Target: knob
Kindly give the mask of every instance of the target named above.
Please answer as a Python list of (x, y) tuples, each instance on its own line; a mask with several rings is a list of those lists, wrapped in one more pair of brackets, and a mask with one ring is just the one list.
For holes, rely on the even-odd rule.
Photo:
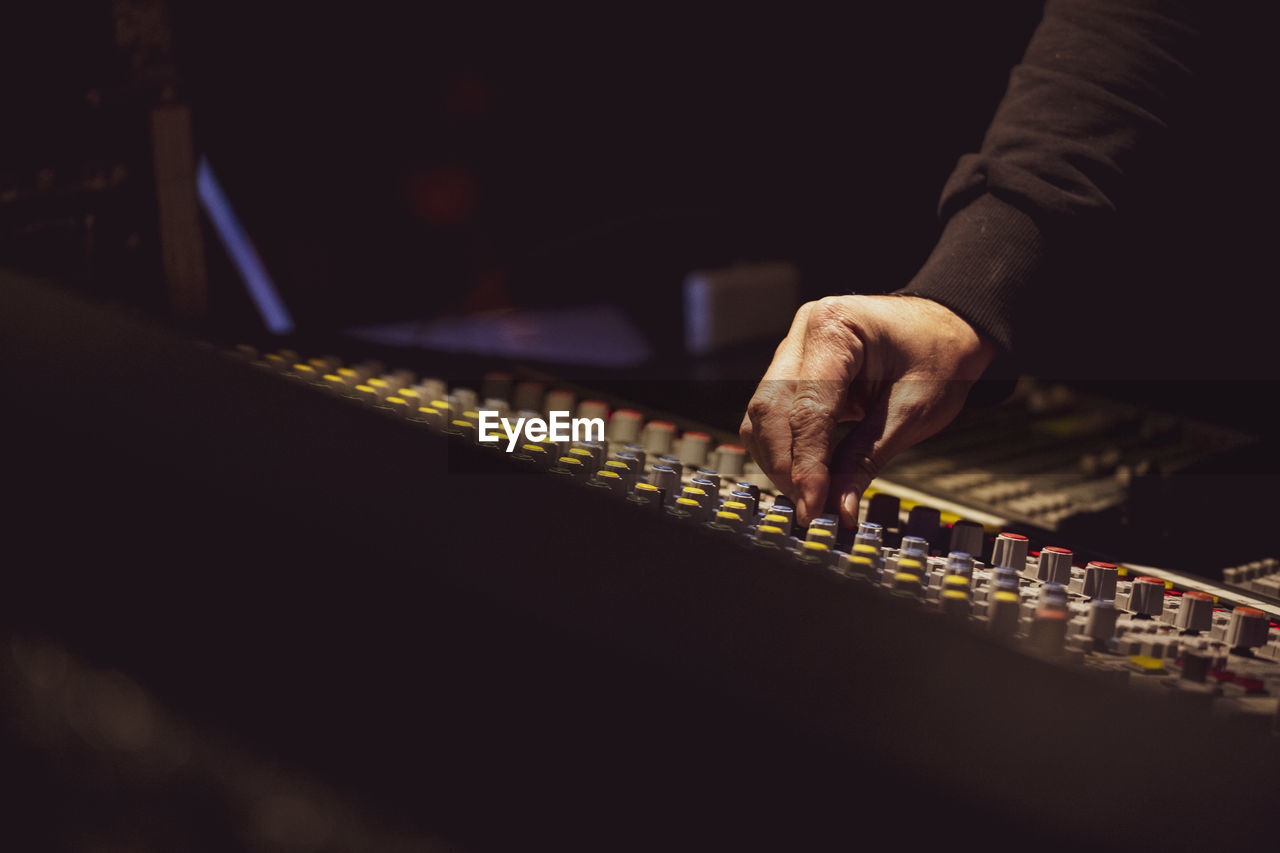
[[(539, 410), (543, 401), (546, 387), (541, 382), (523, 381), (517, 384), (511, 404), (512, 408), (518, 410)], [(443, 396), (443, 382), (440, 382), (440, 391), (434, 394), (426, 393), (423, 396), (434, 397)], [(427, 381), (422, 384), (426, 387)]]
[(1233, 610), (1224, 640), (1233, 648), (1250, 648), (1263, 645), (1267, 642), (1269, 625), (1266, 615), (1262, 610), (1250, 607), (1240, 606)]
[(679, 456), (685, 464), (695, 468), (703, 466), (707, 461), (711, 437), (706, 433), (690, 431), (684, 433), (681, 439)]
[(1090, 603), (1089, 611), (1086, 618), (1085, 633), (1099, 643), (1104, 643), (1113, 637), (1120, 612), (1111, 600), (1096, 600)]
[(637, 442), (640, 436), (643, 418), (640, 412), (627, 409), (621, 409), (614, 412), (609, 422), (610, 439), (614, 441), (628, 444)]
[(999, 636), (1011, 636), (1016, 632), (1019, 621), (1021, 605), (1019, 595), (1015, 592), (1007, 590), (999, 590), (992, 595), (988, 603), (988, 626), (991, 632)]
[(674, 424), (664, 421), (650, 421), (643, 428), (641, 441), (646, 452), (656, 457), (668, 455), (671, 451), (675, 432)]
[(1066, 612), (1068, 599), (1066, 587), (1058, 583), (1049, 582), (1042, 585), (1039, 598), (1039, 608), (1045, 610), (1054, 610)]
[(601, 401), (595, 400), (585, 400), (578, 405), (576, 417), (581, 418), (598, 418), (605, 422), (608, 419), (609, 413), (607, 404)]
[(966, 577), (971, 577), (973, 572), (973, 559), (970, 554), (952, 550), (947, 559), (946, 573), (949, 575), (962, 575)]
[(1009, 567), (1020, 573), (1025, 570), (1028, 547), (1027, 537), (1015, 533), (1003, 532), (995, 539), (992, 555), (992, 565), (999, 567)]
[(1165, 586), (1163, 581), (1158, 578), (1145, 576), (1136, 578), (1132, 585), (1127, 609), (1141, 617), (1159, 616), (1162, 612)]
[(922, 558), (927, 557), (929, 546), (927, 541), (923, 538), (911, 536), (904, 536), (901, 542), (900, 552), (904, 554), (910, 552), (915, 554)]
[(1212, 625), (1213, 599), (1211, 595), (1196, 591), (1187, 591), (1181, 598), (1181, 604), (1175, 617), (1174, 626), (1184, 631), (1197, 632), (1210, 630)]
[(886, 529), (898, 529), (900, 522), (899, 518), (900, 512), (900, 501), (897, 496), (881, 492), (872, 496), (868, 506), (867, 521), (875, 523)]
[(726, 477), (739, 478), (743, 476), (745, 471), (746, 453), (745, 449), (736, 445), (722, 444), (716, 450), (716, 466)]
[(907, 535), (918, 537), (927, 541), (933, 541), (937, 536), (940, 529), (940, 511), (935, 508), (922, 505), (917, 505), (909, 510), (907, 525), (905, 531)]
[(860, 522), (855, 539), (855, 544), (864, 544), (874, 546), (878, 550), (883, 544), (883, 528), (878, 524), (870, 522)]
[(951, 537), (949, 547), (952, 552), (959, 552), (971, 555), (975, 558), (980, 558), (982, 554), (984, 541), (984, 530), (981, 524), (972, 521), (962, 520), (957, 522), (952, 526)]
[(1041, 552), (1037, 575), (1039, 580), (1051, 583), (1066, 585), (1070, 580), (1070, 572), (1072, 561), (1072, 552), (1068, 549), (1056, 546), (1046, 546)]
[(680, 486), (680, 478), (678, 473), (669, 466), (661, 465), (655, 465), (651, 470), (650, 481), (653, 485), (663, 490), (667, 503), (671, 503), (679, 496)]
[(560, 389), (549, 391), (545, 398), (543, 412), (560, 411), (568, 412), (573, 411), (576, 398), (572, 392)]
[(1092, 561), (1087, 564), (1083, 588), (1083, 594), (1087, 597), (1094, 600), (1114, 600), (1116, 593), (1116, 588), (1118, 569), (1115, 564), (1098, 561)]

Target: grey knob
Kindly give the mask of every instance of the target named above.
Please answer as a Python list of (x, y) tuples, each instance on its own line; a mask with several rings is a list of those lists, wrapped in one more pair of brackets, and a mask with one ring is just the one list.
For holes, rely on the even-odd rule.
[(627, 409), (622, 409), (614, 412), (609, 422), (610, 440), (627, 444), (635, 443), (639, 438), (643, 420), (642, 413)]
[(641, 441), (647, 453), (655, 457), (665, 456), (671, 452), (675, 431), (675, 425), (665, 421), (650, 421), (643, 428)]
[(1162, 612), (1165, 586), (1163, 581), (1153, 577), (1146, 576), (1136, 578), (1132, 586), (1128, 606), (1129, 610), (1141, 616), (1159, 616)]
[(684, 433), (681, 438), (679, 456), (683, 463), (696, 469), (706, 464), (710, 447), (711, 437), (706, 433), (691, 431)]
[(726, 477), (739, 478), (745, 474), (746, 450), (740, 446), (723, 444), (716, 449), (717, 467)]
[(1240, 606), (1233, 610), (1225, 637), (1226, 642), (1233, 648), (1249, 648), (1263, 645), (1267, 641), (1269, 625), (1266, 615), (1263, 611), (1255, 608)]
[(1108, 640), (1114, 635), (1119, 613), (1112, 600), (1096, 600), (1091, 602), (1088, 614), (1086, 618), (1085, 633), (1096, 640), (1103, 641)]
[(958, 552), (972, 555), (975, 559), (980, 558), (983, 552), (984, 538), (984, 530), (981, 524), (972, 521), (962, 520), (953, 524), (949, 546), (950, 552)]
[(1116, 595), (1116, 588), (1118, 569), (1115, 564), (1097, 561), (1093, 561), (1087, 564), (1083, 588), (1083, 594), (1087, 597), (1094, 600), (1114, 600)]
[(997, 537), (994, 543), (992, 557), (992, 566), (1009, 567), (1020, 573), (1025, 570), (1028, 548), (1028, 542), (1027, 537), (1014, 533), (1003, 532)]
[(1070, 572), (1072, 561), (1072, 552), (1068, 549), (1056, 546), (1048, 546), (1041, 550), (1037, 576), (1039, 580), (1051, 583), (1066, 585), (1070, 580)]
[(1175, 618), (1174, 626), (1184, 631), (1198, 632), (1210, 630), (1212, 625), (1213, 599), (1211, 595), (1196, 591), (1188, 591), (1181, 597), (1181, 603)]

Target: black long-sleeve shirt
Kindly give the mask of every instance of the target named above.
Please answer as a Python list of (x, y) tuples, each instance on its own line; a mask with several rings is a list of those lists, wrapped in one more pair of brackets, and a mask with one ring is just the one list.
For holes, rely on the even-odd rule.
[(1156, 0), (1050, 0), (1023, 58), (1011, 74), (1008, 89), (977, 153), (964, 155), (944, 188), (939, 211), (945, 225), (938, 243), (919, 273), (900, 293), (930, 298), (949, 307), (1019, 363), (1036, 350), (1055, 296), (1071, 286), (1063, 276), (1095, 276), (1106, 255), (1098, 248), (1123, 237), (1119, 223), (1152, 183), (1170, 179), (1165, 149), (1185, 120), (1201, 43), (1202, 11), (1193, 3)]

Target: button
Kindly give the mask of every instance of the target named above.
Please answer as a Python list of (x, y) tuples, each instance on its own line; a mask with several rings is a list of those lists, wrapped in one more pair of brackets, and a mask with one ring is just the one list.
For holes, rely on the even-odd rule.
[(1047, 546), (1041, 550), (1038, 567), (1037, 578), (1042, 581), (1064, 585), (1070, 582), (1070, 572), (1072, 561), (1072, 552), (1068, 549), (1056, 546)]
[(659, 457), (656, 464), (661, 464), (671, 468), (676, 471), (677, 475), (683, 478), (684, 466), (682, 462), (674, 456), (665, 455)]
[(998, 535), (993, 545), (992, 560), (992, 565), (996, 567), (1010, 567), (1020, 574), (1025, 570), (1029, 543), (1026, 537), (1015, 533), (1003, 532)]
[(1115, 564), (1098, 561), (1091, 561), (1086, 566), (1083, 593), (1086, 597), (1096, 600), (1114, 600), (1116, 596), (1116, 588), (1118, 572), (1118, 568)]
[(697, 521), (702, 521), (704, 518), (703, 508), (694, 500), (682, 497), (675, 499), (667, 509), (668, 514), (679, 518)]
[(1211, 595), (1197, 591), (1188, 591), (1182, 595), (1180, 605), (1174, 619), (1174, 626), (1186, 632), (1199, 632), (1211, 630), (1212, 625), (1213, 599)]
[(1251, 607), (1239, 606), (1232, 611), (1229, 624), (1225, 636), (1225, 642), (1234, 649), (1258, 647), (1267, 642), (1269, 625), (1265, 613), (1261, 610)]
[(1132, 586), (1128, 603), (1128, 609), (1140, 617), (1147, 618), (1160, 615), (1163, 610), (1163, 603), (1165, 586), (1163, 581), (1158, 578), (1146, 576), (1135, 578)]

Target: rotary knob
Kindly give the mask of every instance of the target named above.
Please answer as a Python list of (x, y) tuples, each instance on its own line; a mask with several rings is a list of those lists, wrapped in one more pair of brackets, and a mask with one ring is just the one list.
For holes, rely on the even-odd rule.
[(997, 567), (1009, 567), (1020, 573), (1025, 570), (1028, 548), (1028, 542), (1027, 537), (1014, 533), (1003, 532), (997, 537), (994, 543), (992, 555), (992, 566)]
[(1263, 645), (1267, 641), (1269, 625), (1266, 615), (1263, 611), (1256, 608), (1241, 606), (1233, 610), (1225, 637), (1227, 643), (1233, 648), (1250, 648)]
[(1093, 600), (1114, 600), (1116, 593), (1116, 587), (1118, 572), (1118, 567), (1114, 564), (1098, 561), (1091, 561), (1086, 566), (1085, 577), (1082, 591), (1085, 596)]
[(1209, 631), (1212, 627), (1213, 597), (1208, 594), (1196, 591), (1188, 591), (1181, 598), (1181, 604), (1175, 617), (1174, 626), (1184, 631), (1193, 632)]
[(1037, 575), (1038, 579), (1045, 582), (1066, 585), (1070, 580), (1070, 573), (1073, 553), (1068, 549), (1056, 546), (1046, 546), (1041, 552)]
[(1160, 615), (1163, 610), (1163, 603), (1165, 586), (1163, 581), (1158, 578), (1146, 576), (1135, 578), (1131, 588), (1128, 609), (1140, 617), (1151, 617)]

